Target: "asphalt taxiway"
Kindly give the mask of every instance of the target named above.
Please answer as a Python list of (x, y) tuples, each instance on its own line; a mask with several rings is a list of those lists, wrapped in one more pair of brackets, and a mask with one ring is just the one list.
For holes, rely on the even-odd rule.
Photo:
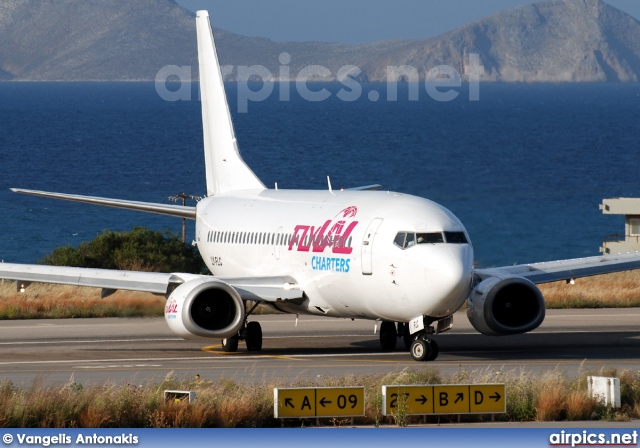
[(257, 353), (248, 352), (241, 341), (238, 352), (229, 354), (221, 351), (219, 340), (182, 340), (171, 333), (162, 318), (122, 319), (118, 318), (10, 321), (0, 321), (0, 378), (26, 387), (36, 380), (58, 385), (73, 381), (88, 385), (108, 382), (142, 384), (159, 381), (172, 371), (179, 377), (191, 378), (198, 374), (203, 379), (231, 378), (237, 381), (259, 384), (275, 381), (287, 383), (301, 378), (396, 372), (406, 369), (435, 369), (446, 375), (463, 370), (523, 371), (539, 374), (547, 370), (560, 369), (571, 377), (583, 371), (611, 368), (640, 370), (640, 309), (599, 309), (595, 310), (549, 310), (542, 326), (530, 334), (499, 337), (484, 336), (474, 331), (463, 312), (454, 317), (454, 329), (447, 333), (435, 336), (441, 353), (435, 362), (414, 362), (399, 339), (396, 352), (385, 352), (380, 349), (378, 335), (373, 333), (377, 322), (302, 316), (298, 320), (292, 315), (268, 315), (251, 317), (261, 322), (264, 337), (263, 350)]

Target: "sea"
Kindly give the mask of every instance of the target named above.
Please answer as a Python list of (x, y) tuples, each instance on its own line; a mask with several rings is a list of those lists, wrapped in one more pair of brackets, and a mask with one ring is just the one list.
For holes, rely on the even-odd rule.
[[(360, 84), (361, 94), (339, 95), (346, 85), (332, 83), (309, 86), (317, 95), (300, 94), (294, 84), (279, 85), (268, 95), (264, 85), (230, 84), (226, 86), (239, 146), (244, 160), (269, 188), (292, 189), (327, 189), (327, 175), (334, 189), (381, 183), (384, 189), (425, 197), (447, 207), (465, 224), (474, 246), (476, 265), (486, 267), (597, 255), (606, 234), (624, 233), (624, 217), (603, 214), (598, 205), (607, 197), (640, 197), (640, 155), (639, 150), (640, 84), (481, 84), (477, 93), (465, 85), (439, 96), (423, 85), (416, 94), (408, 84), (399, 86), (395, 101), (386, 84)], [(0, 83), (0, 258), (6, 262), (33, 263), (63, 244), (75, 246), (106, 230), (129, 230), (136, 226), (181, 232), (181, 219), (15, 194), (11, 187), (166, 203), (170, 196), (182, 193), (197, 196), (205, 195), (201, 113), (197, 84), (189, 85), (177, 101), (151, 83), (7, 83)], [(193, 240), (194, 224), (189, 221), (188, 240)]]

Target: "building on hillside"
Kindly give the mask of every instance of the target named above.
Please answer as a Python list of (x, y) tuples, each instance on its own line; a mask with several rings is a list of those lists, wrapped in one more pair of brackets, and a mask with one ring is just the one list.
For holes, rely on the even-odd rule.
[(606, 236), (603, 245), (600, 249), (600, 252), (606, 254), (615, 254), (640, 251), (640, 198), (614, 198), (610, 199), (604, 199), (600, 207), (604, 214), (625, 215), (625, 230), (624, 234), (615, 234)]

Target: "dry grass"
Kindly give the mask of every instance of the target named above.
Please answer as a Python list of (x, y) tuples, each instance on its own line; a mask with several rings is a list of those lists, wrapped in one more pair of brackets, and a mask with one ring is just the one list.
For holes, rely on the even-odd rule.
[[(403, 416), (385, 417), (381, 415), (381, 386), (385, 384), (460, 384), (505, 383), (507, 393), (507, 413), (497, 415), (496, 419), (513, 422), (537, 420), (542, 421), (603, 419), (620, 420), (640, 417), (640, 372), (624, 371), (618, 376), (625, 385), (622, 393), (623, 409), (616, 411), (605, 408), (586, 396), (586, 374), (570, 382), (559, 371), (551, 371), (538, 378), (518, 370), (505, 371), (488, 369), (469, 371), (463, 369), (449, 378), (429, 369), (406, 369), (400, 372), (383, 375), (354, 376), (285, 382), (271, 381), (256, 385), (241, 384), (229, 379), (219, 379), (215, 381), (200, 381), (180, 380), (171, 372), (161, 383), (144, 386), (120, 385), (97, 386), (86, 389), (80, 384), (72, 382), (62, 387), (47, 386), (41, 381), (36, 381), (30, 388), (17, 388), (9, 383), (0, 383), (0, 427), (152, 427), (156, 428), (189, 427), (246, 427), (311, 426), (316, 424), (316, 419), (302, 420), (293, 419), (282, 421), (273, 418), (273, 388), (304, 386), (365, 386), (366, 415), (353, 421), (358, 425), (394, 424), (403, 426), (419, 423), (457, 422), (458, 416)], [(194, 390), (197, 395), (195, 404), (163, 402), (164, 389)], [(333, 426), (349, 425), (351, 419), (326, 419), (319, 424)], [(481, 421), (490, 417), (479, 415), (462, 415), (461, 422)], [(593, 373), (610, 375), (616, 371)]]
[(535, 406), (537, 421), (554, 421), (562, 419), (567, 396), (565, 388), (565, 383), (559, 371), (552, 371), (543, 376), (538, 385), (537, 402)]
[(640, 307), (640, 270), (637, 270), (577, 279), (574, 285), (567, 284), (565, 281), (539, 285), (544, 297), (548, 308), (613, 308)]
[(100, 290), (95, 288), (81, 287), (65, 285), (39, 284), (31, 284), (24, 293), (17, 292), (15, 282), (0, 282), (0, 319), (64, 318), (99, 317), (133, 317), (162, 316), (164, 311), (165, 298), (148, 293), (127, 291), (119, 291), (104, 299), (100, 299)]

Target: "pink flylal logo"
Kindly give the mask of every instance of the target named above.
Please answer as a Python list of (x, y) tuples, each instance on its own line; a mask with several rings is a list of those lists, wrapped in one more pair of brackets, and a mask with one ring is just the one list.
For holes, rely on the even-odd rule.
[(288, 249), (289, 251), (296, 250), (302, 252), (306, 252), (323, 253), (326, 248), (330, 247), (332, 252), (338, 254), (351, 254), (353, 249), (350, 244), (350, 237), (358, 222), (354, 220), (358, 210), (356, 206), (350, 206), (337, 213), (334, 218), (326, 221), (321, 226), (296, 225)]
[(351, 217), (355, 217), (357, 213), (358, 210), (356, 206), (351, 206), (346, 208), (336, 215), (336, 217), (340, 215), (341, 213), (343, 218)]
[(170, 303), (168, 303), (165, 307), (165, 314), (176, 314), (177, 312), (178, 305), (176, 300), (174, 299), (172, 299)]

